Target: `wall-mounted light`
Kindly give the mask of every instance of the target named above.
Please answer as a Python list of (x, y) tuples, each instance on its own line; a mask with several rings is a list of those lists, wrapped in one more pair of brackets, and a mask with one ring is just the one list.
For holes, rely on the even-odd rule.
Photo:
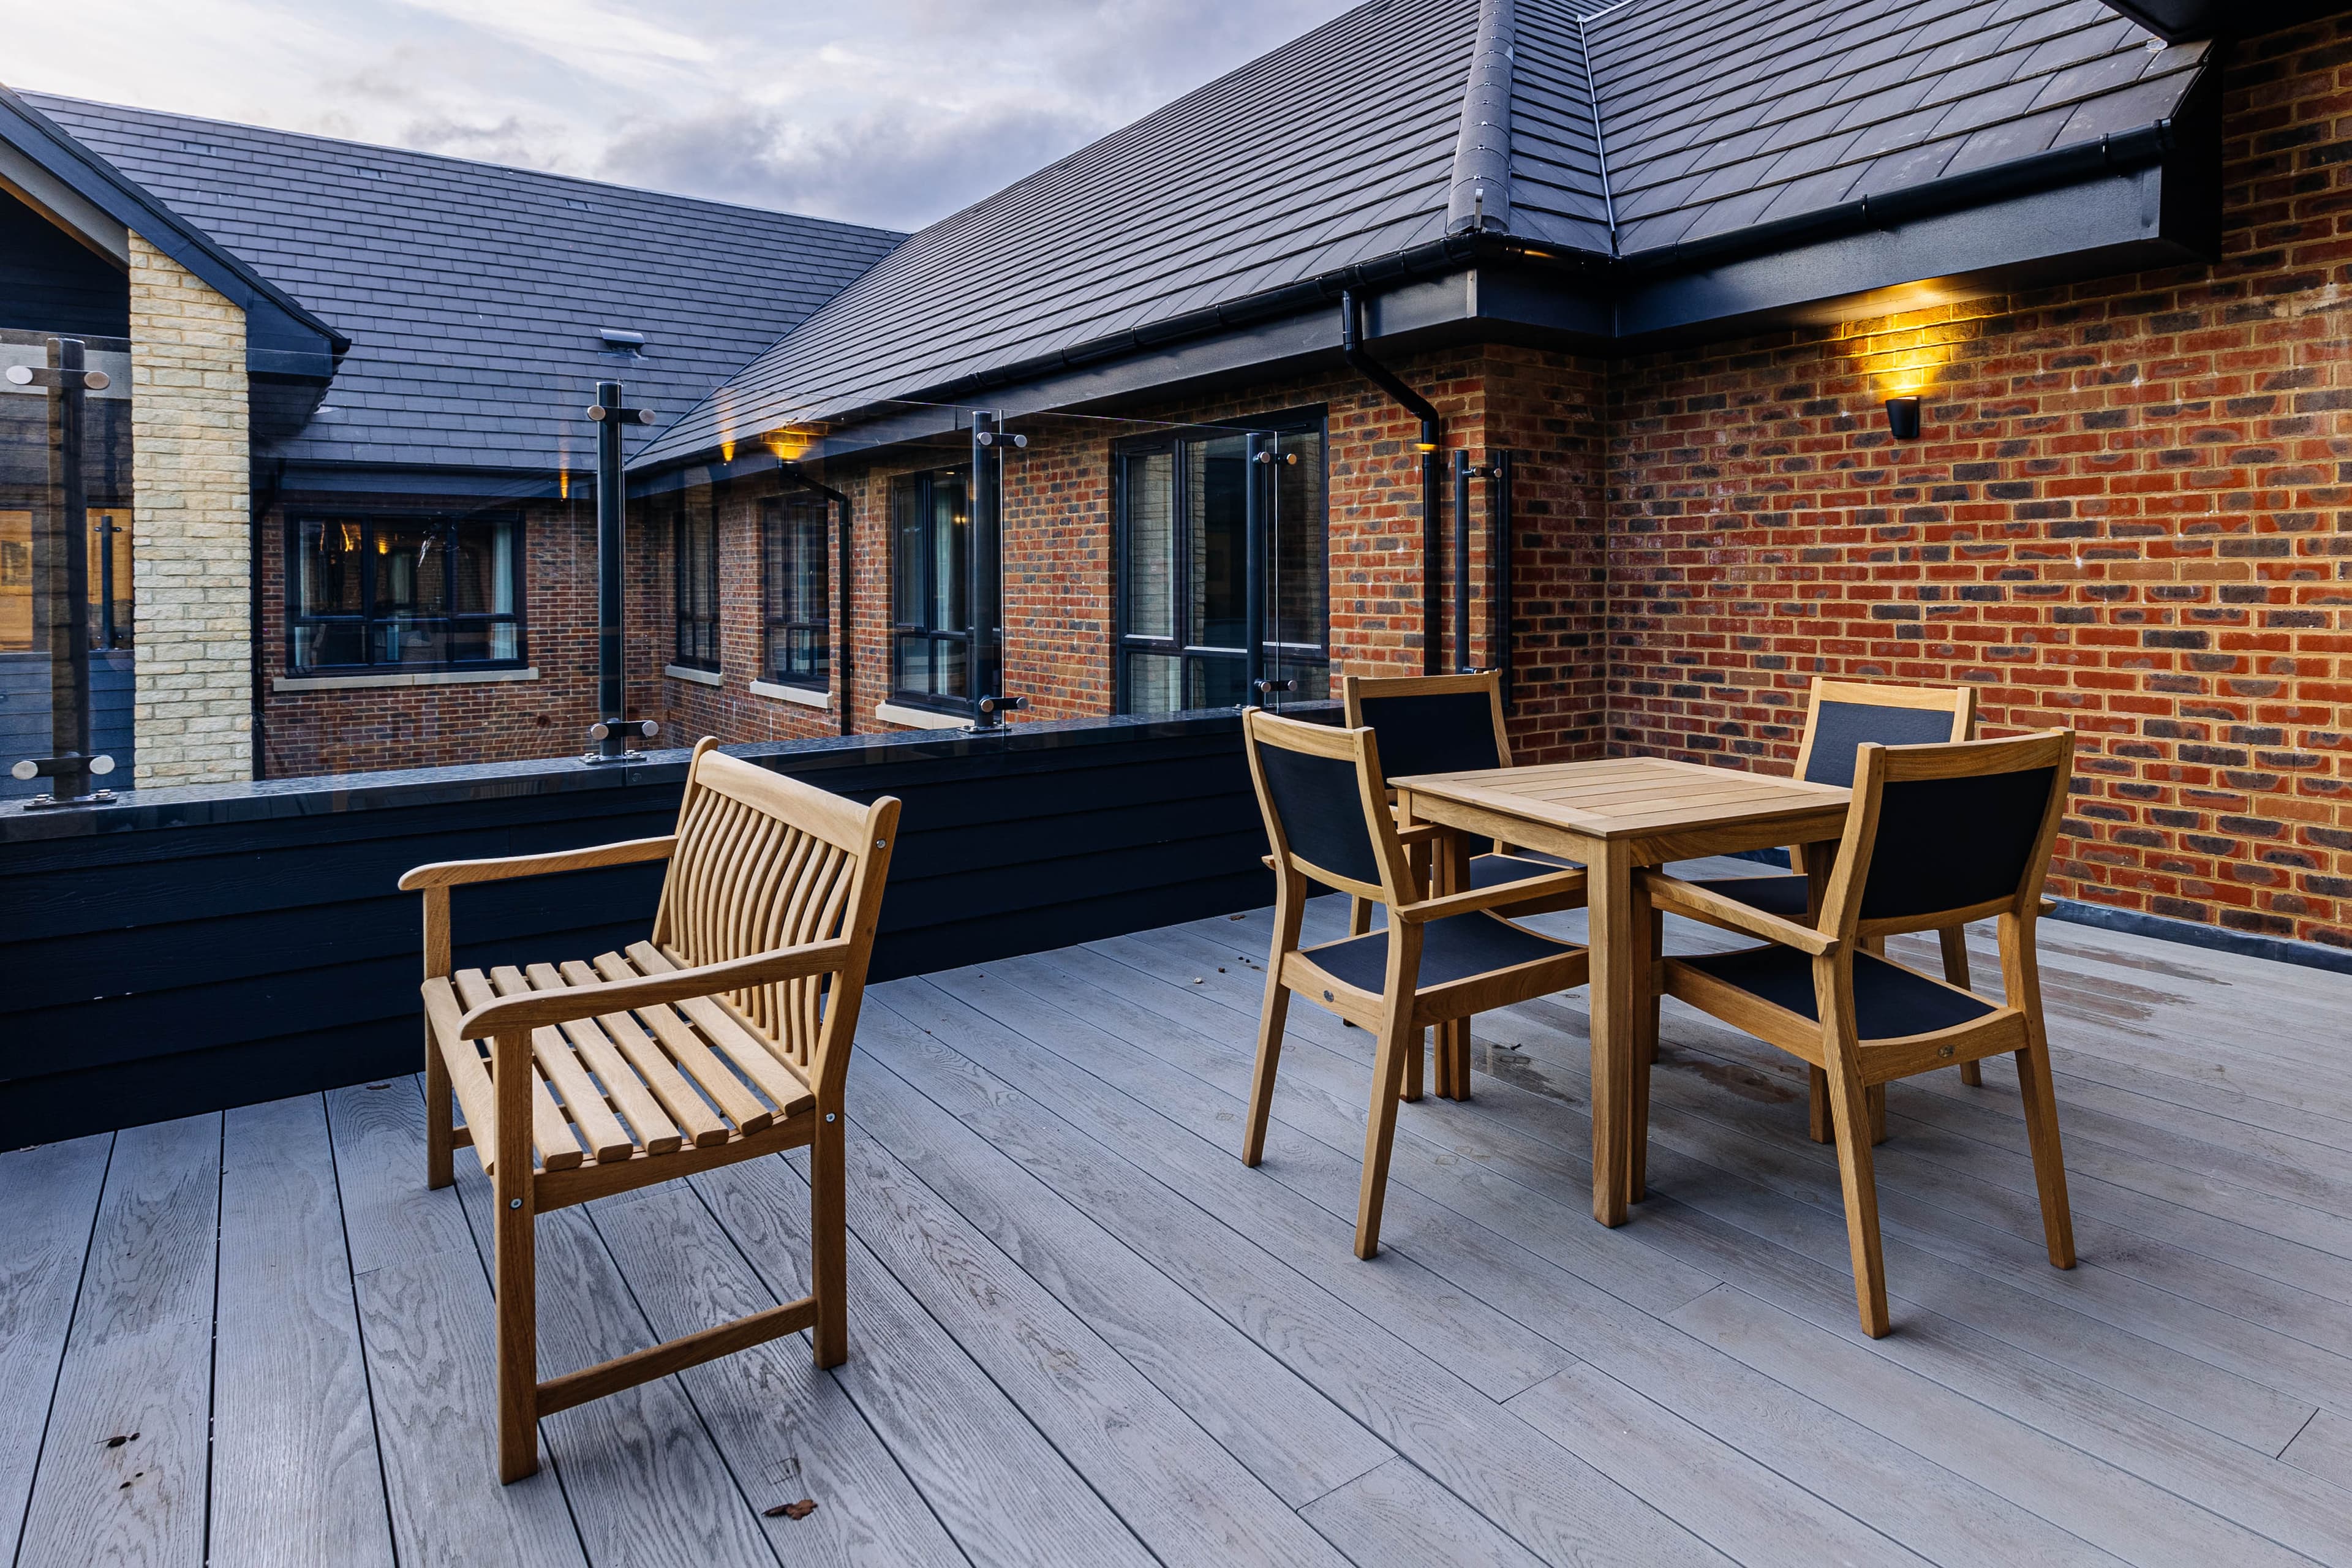
[(1885, 399), (1885, 406), (1891, 436), (1895, 441), (1914, 441), (1920, 437), (1920, 397), (1916, 395), (1903, 395)]

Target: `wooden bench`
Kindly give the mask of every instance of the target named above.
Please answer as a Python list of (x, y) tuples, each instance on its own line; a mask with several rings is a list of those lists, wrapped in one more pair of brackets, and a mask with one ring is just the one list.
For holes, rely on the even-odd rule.
[[(864, 806), (719, 753), (709, 738), (696, 745), (674, 835), (557, 853), (419, 866), (398, 884), (424, 894), (427, 1185), (451, 1185), (455, 1148), (471, 1146), (494, 1187), (501, 1479), (510, 1483), (538, 1469), (537, 1418), (789, 1332), (814, 1328), (816, 1363), (831, 1367), (846, 1358), (843, 1089), (900, 805), (890, 796)], [(801, 1145), (812, 1149), (812, 1293), (800, 1300), (543, 1382), (537, 1379), (534, 1223), (537, 1214)], [(671, 862), (648, 940), (586, 960), (453, 971), (449, 891), (456, 886), (664, 859)]]

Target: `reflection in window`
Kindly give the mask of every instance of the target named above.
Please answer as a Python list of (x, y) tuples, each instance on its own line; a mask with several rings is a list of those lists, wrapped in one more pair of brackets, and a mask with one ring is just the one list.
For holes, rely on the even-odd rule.
[(899, 476), (892, 486), (893, 545), (893, 688), (895, 696), (935, 707), (959, 706), (970, 700), (965, 659), (968, 640), (965, 590), (969, 521), (966, 502), (966, 474), (959, 469)]
[(813, 495), (793, 495), (764, 502), (763, 529), (767, 680), (824, 691), (829, 683), (829, 635), (828, 506), (823, 499)]
[(673, 663), (683, 668), (715, 672), (719, 669), (719, 531), (713, 487), (703, 485), (688, 489), (675, 521), (676, 642)]
[(1265, 566), (1268, 626), (1250, 627), (1246, 602), (1246, 435), (1209, 430), (1129, 444), (1116, 458), (1119, 521), (1120, 711), (1134, 713), (1232, 707), (1244, 701), (1250, 637), (1259, 637), (1268, 679), (1291, 680), (1290, 701), (1328, 696), (1326, 529), (1324, 447), (1319, 419), (1275, 432), (1276, 464)]
[(294, 670), (520, 664), (522, 655), (520, 521), (510, 516), (358, 515), (300, 515), (294, 523), (289, 592), (289, 658)]

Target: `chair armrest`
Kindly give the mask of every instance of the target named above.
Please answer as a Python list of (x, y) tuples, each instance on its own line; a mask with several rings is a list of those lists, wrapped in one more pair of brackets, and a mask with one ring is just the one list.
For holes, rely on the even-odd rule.
[(574, 1021), (662, 1004), (696, 999), (784, 980), (834, 973), (846, 965), (855, 944), (845, 937), (804, 944), (730, 961), (628, 980), (504, 997), (468, 1012), (459, 1023), (460, 1038), (471, 1039)]
[(1587, 887), (1587, 873), (1580, 868), (1529, 878), (1493, 887), (1423, 900), (1398, 909), (1392, 912), (1402, 921), (1419, 922), (1438, 920), (1463, 913), (1493, 910), (1575, 891)]
[(1701, 917), (1738, 928), (1759, 938), (1818, 956), (1832, 955), (1843, 945), (1839, 940), (1695, 884), (1652, 870), (1637, 871), (1654, 904), (1662, 909)]
[(665, 858), (673, 855), (676, 840), (673, 835), (534, 855), (435, 863), (414, 868), (399, 879), (399, 890), (411, 890), (579, 870)]
[(1446, 830), (1440, 825), (1432, 823), (1399, 826), (1396, 831), (1399, 841), (1403, 844), (1410, 845), (1433, 840)]

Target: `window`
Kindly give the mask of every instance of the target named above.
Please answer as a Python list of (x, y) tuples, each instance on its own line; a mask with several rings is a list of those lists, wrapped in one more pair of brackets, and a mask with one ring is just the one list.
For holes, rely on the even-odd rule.
[(296, 670), (519, 664), (523, 657), (521, 522), (512, 516), (311, 515), (295, 520), (290, 582), (290, 662)]
[(675, 519), (676, 642), (674, 665), (714, 673), (719, 669), (719, 532), (714, 488), (704, 484), (688, 489)]
[(893, 685), (896, 697), (932, 707), (955, 708), (968, 704), (966, 582), (969, 522), (966, 500), (967, 477), (961, 470), (947, 469), (898, 477), (893, 484)]
[(829, 677), (829, 636), (828, 505), (822, 497), (797, 494), (767, 500), (763, 508), (764, 593), (766, 632), (765, 679), (778, 684), (826, 689)]
[(1288, 420), (1275, 435), (1276, 465), (1265, 567), (1268, 626), (1250, 627), (1246, 602), (1246, 498), (1248, 436), (1241, 432), (1204, 431), (1126, 444), (1115, 457), (1120, 535), (1119, 710), (1135, 713), (1233, 707), (1246, 700), (1248, 642), (1257, 637), (1269, 679), (1291, 679), (1290, 700), (1322, 699), (1328, 691), (1324, 444), (1320, 417)]

